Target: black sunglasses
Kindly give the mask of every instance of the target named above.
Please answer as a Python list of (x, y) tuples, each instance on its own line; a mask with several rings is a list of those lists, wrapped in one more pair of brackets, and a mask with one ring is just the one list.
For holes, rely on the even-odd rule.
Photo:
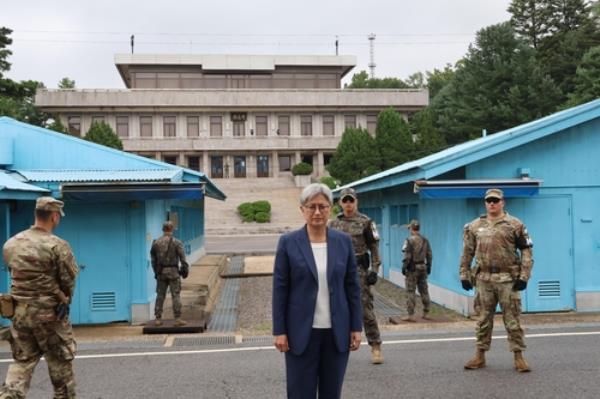
[(348, 203), (346, 202), (353, 203), (354, 203), (355, 200), (354, 197), (350, 196), (346, 196), (341, 199), (342, 203)]
[(492, 203), (496, 204), (500, 202), (501, 200), (499, 198), (491, 197), (484, 200), (486, 201), (484, 202), (488, 203)]

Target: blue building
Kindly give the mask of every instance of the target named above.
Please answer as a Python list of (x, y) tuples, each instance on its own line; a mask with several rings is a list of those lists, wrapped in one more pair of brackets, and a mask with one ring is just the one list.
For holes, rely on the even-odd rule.
[[(177, 225), (175, 235), (183, 241), (190, 261), (194, 261), (204, 254), (204, 196), (225, 200), (225, 195), (202, 173), (134, 155), (3, 117), (0, 121), (0, 246), (9, 237), (32, 225), (35, 199), (43, 195), (51, 195), (64, 201), (66, 215), (55, 233), (71, 244), (80, 268), (71, 310), (72, 323), (101, 323), (115, 321), (143, 322), (153, 317), (153, 306), (155, 298), (155, 283), (149, 257), (152, 240), (160, 235), (162, 223), (169, 218)], [(0, 259), (0, 291), (7, 292), (9, 285), (9, 274)]]
[(403, 287), (404, 279), (401, 274), (402, 244), (407, 235), (406, 223), (413, 218), (420, 219), (422, 233), (430, 239), (433, 250), (433, 269), (430, 279), (430, 291), (433, 301), (466, 314), (472, 307), (471, 293), (463, 291), (459, 281), (458, 268), (462, 245), (463, 225), (486, 212), (482, 198), (486, 188), (501, 187), (507, 196), (505, 209), (525, 223), (534, 241), (534, 265), (532, 278), (523, 296), (523, 309), (530, 312), (566, 310), (589, 311), (600, 310), (600, 178), (600, 99), (493, 135), (470, 141), (349, 184), (358, 191), (360, 209), (379, 224), (385, 277)]

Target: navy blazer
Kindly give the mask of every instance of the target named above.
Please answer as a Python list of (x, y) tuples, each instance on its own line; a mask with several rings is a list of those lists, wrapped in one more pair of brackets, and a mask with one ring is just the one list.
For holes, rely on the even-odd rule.
[[(274, 335), (287, 335), (291, 353), (301, 355), (307, 346), (311, 334), (316, 304), (318, 288), (318, 279), (316, 266), (306, 226), (281, 236), (276, 253), (273, 279), (272, 312)], [(359, 282), (355, 257), (350, 236), (342, 232), (327, 228), (327, 278), (330, 297), (330, 307), (332, 328), (337, 348), (340, 352), (348, 351), (350, 343), (350, 331), (362, 331), (362, 313)]]

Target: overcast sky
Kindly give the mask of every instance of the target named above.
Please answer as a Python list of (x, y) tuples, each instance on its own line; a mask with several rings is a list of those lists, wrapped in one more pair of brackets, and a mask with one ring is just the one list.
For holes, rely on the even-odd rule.
[(207, 1), (105, 0), (99, 1), (77, 0), (32, 0), (24, 1), (4, 0), (0, 9), (0, 24), (13, 30), (12, 55), (9, 60), (13, 65), (7, 76), (16, 80), (31, 79), (44, 82), (47, 87), (56, 87), (59, 80), (66, 76), (75, 80), (77, 88), (124, 88), (114, 64), (114, 53), (130, 53), (130, 35), (135, 34), (135, 53), (259, 54), (334, 54), (336, 34), (339, 40), (339, 54), (357, 56), (357, 65), (345, 80), (362, 69), (369, 70), (369, 33), (375, 33), (376, 77), (390, 76), (404, 78), (415, 72), (443, 68), (446, 63), (453, 64), (465, 54), (477, 31), (484, 27), (508, 20), (507, 7), (511, 0), (295, 0), (217, 0)]

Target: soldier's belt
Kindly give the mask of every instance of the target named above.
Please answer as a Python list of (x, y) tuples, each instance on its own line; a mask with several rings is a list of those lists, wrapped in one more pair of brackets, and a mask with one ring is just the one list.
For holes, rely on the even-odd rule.
[(480, 271), (494, 274), (499, 273), (510, 273), (511, 271), (510, 266), (508, 265), (484, 265), (480, 267)]
[(160, 267), (165, 268), (178, 268), (178, 265), (163, 265)]
[(370, 261), (369, 256), (366, 252), (365, 254), (359, 255), (356, 256), (357, 264), (363, 268), (368, 269)]

